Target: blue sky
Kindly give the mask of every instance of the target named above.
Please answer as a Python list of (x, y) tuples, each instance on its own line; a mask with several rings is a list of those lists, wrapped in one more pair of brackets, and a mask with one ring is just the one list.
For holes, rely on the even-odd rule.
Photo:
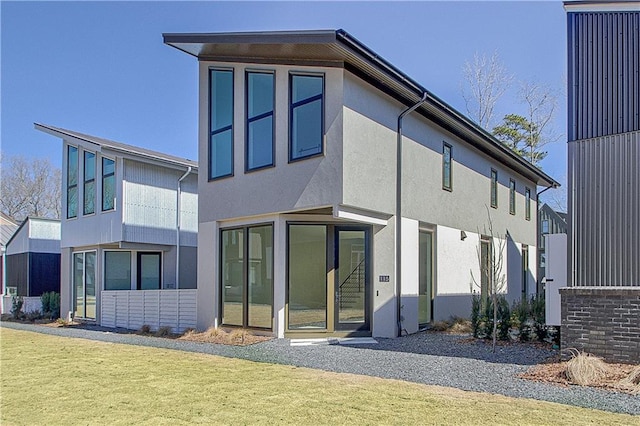
[[(204, 32), (343, 28), (459, 111), (465, 112), (460, 87), (464, 62), (472, 59), (474, 52), (490, 54), (496, 50), (508, 69), (517, 78), (538, 81), (559, 90), (559, 108), (553, 127), (564, 136), (556, 144), (547, 147), (549, 155), (543, 163), (545, 171), (560, 181), (566, 176), (566, 102), (565, 98), (566, 54), (566, 16), (561, 1), (532, 2), (182, 2), (19, 2), (1, 1), (1, 149), (4, 154), (49, 158), (57, 165), (61, 164), (62, 148), (58, 139), (32, 129), (35, 121), (197, 160), (197, 60), (162, 43), (162, 32)], [(496, 115), (522, 111), (523, 106), (515, 102), (515, 86), (501, 101)]]

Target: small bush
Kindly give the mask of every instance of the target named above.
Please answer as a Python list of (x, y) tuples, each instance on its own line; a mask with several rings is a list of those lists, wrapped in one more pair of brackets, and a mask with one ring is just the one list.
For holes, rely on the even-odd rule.
[(139, 329), (140, 334), (150, 334), (151, 332), (151, 328), (149, 325), (145, 324), (141, 326), (140, 331)]
[(471, 323), (468, 318), (456, 317), (452, 317), (450, 321), (451, 325), (448, 332), (459, 334), (468, 334), (472, 332), (472, 328)]
[(70, 325), (70, 322), (67, 320), (63, 318), (59, 318), (54, 322), (59, 325), (63, 327), (66, 327)]
[(620, 381), (620, 383), (629, 387), (634, 388), (638, 391), (640, 392), (640, 365), (639, 365), (635, 367), (635, 368), (628, 376)]
[(484, 302), (484, 306), (482, 318), (482, 326), (481, 333), (482, 337), (488, 339), (493, 337), (494, 316), (493, 309), (493, 304), (491, 299), (487, 298)]
[(46, 292), (41, 295), (42, 312), (44, 317), (50, 319), (58, 318), (60, 315), (60, 294), (56, 292)]
[(155, 334), (157, 337), (165, 337), (170, 336), (172, 335), (172, 331), (170, 326), (162, 326), (161, 328), (160, 326)]
[(544, 341), (547, 337), (548, 334), (546, 325), (545, 310), (545, 299), (540, 295), (536, 295), (531, 297), (531, 314), (533, 322), (533, 330), (539, 342), (540, 341)]
[(431, 330), (436, 331), (448, 331), (451, 325), (446, 321), (436, 321), (431, 325)]
[(20, 296), (14, 296), (12, 299), (12, 307), (10, 312), (11, 312), (13, 318), (17, 320), (22, 318), (24, 317), (24, 313), (22, 312), (22, 308), (24, 303), (23, 298)]
[(236, 329), (231, 332), (229, 336), (231, 340), (236, 341), (237, 341), (243, 344), (246, 336), (247, 335), (247, 331), (243, 329)]
[(509, 304), (504, 296), (501, 295), (497, 297), (498, 310), (497, 315), (498, 323), (497, 336), (499, 340), (505, 340), (505, 341), (510, 339), (511, 321), (511, 314)]
[(472, 299), (471, 322), (471, 331), (474, 338), (478, 338), (480, 333), (481, 325), (481, 299), (479, 295), (473, 293)]
[(222, 329), (216, 328), (212, 326), (213, 327), (209, 327), (205, 332), (205, 333), (207, 337), (214, 338), (220, 335), (225, 332)]
[(572, 352), (573, 358), (567, 362), (565, 373), (566, 378), (573, 383), (580, 385), (587, 385), (597, 381), (605, 377), (608, 371), (608, 365), (601, 359), (590, 354), (589, 354), (575, 350)]
[(529, 341), (530, 339), (531, 328), (530, 323), (530, 307), (528, 299), (524, 298), (514, 303), (513, 312), (518, 330), (518, 337), (519, 341), (524, 342)]
[(27, 320), (32, 322), (43, 318), (43, 317), (42, 313), (38, 310), (34, 310), (36, 311), (31, 311), (25, 314), (25, 317)]

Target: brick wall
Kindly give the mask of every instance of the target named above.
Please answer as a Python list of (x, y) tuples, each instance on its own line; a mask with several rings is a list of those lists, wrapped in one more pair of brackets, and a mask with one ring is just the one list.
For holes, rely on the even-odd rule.
[(561, 301), (561, 347), (566, 357), (566, 349), (573, 348), (596, 355), (613, 362), (640, 363), (640, 287), (571, 287), (560, 289)]

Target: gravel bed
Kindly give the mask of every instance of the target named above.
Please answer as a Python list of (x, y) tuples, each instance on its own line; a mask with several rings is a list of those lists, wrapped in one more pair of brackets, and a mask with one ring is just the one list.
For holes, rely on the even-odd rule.
[(343, 373), (350, 373), (402, 380), (419, 383), (452, 387), (465, 390), (528, 398), (628, 414), (640, 415), (640, 396), (579, 386), (562, 387), (558, 385), (528, 381), (515, 377), (520, 373), (552, 356), (557, 355), (556, 351), (530, 345), (515, 344), (498, 347), (496, 353), (492, 353), (490, 343), (472, 341), (464, 336), (450, 335), (439, 333), (422, 333), (395, 339), (377, 339), (379, 344), (355, 345), (334, 345), (290, 346), (288, 339), (277, 339), (248, 346), (232, 346), (141, 336), (112, 329), (93, 326), (66, 328), (57, 328), (8, 322), (2, 322), (2, 327), (31, 331), (54, 335), (210, 354), (262, 362), (290, 365)]

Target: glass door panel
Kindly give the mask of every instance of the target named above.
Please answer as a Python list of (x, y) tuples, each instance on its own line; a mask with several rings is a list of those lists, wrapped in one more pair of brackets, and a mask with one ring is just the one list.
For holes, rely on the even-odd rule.
[(327, 227), (323, 225), (290, 225), (288, 239), (288, 329), (293, 330), (300, 330), (327, 329)]
[(432, 320), (433, 280), (433, 234), (430, 232), (419, 232), (419, 281), (418, 304), (418, 312), (419, 324), (427, 324)]
[(273, 263), (273, 238), (272, 225), (256, 227), (249, 228), (248, 235), (249, 262), (248, 279), (248, 325), (251, 327), (272, 328), (272, 309), (273, 275), (272, 267)]
[(90, 319), (96, 319), (96, 267), (95, 263), (96, 257), (96, 252), (87, 252), (85, 255), (85, 274), (84, 272), (85, 280), (85, 318)]
[(74, 268), (73, 273), (73, 277), (75, 293), (75, 308), (74, 317), (84, 318), (85, 313), (84, 302), (85, 298), (84, 291), (84, 253), (75, 253), (73, 256), (73, 262)]
[(342, 227), (336, 227), (336, 271), (337, 279), (335, 285), (336, 298), (335, 296), (336, 330), (355, 329), (363, 329), (368, 327), (368, 295), (369, 291), (368, 256), (368, 230)]
[(222, 323), (226, 325), (235, 325), (242, 326), (244, 317), (243, 302), (243, 285), (244, 281), (243, 277), (244, 265), (244, 233), (243, 229), (222, 230), (222, 259), (221, 266), (222, 298)]
[(138, 253), (138, 290), (157, 290), (161, 288), (161, 253)]

